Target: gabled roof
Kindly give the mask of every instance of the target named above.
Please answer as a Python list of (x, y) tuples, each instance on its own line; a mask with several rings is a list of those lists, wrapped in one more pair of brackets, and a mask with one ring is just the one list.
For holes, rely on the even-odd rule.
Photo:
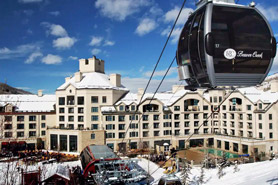
[(56, 101), (56, 96), (54, 95), (44, 95), (40, 97), (36, 95), (31, 94), (23, 95), (18, 95), (12, 94), (14, 95), (0, 95), (0, 102), (1, 106), (4, 106), (8, 104), (11, 104), (16, 107), (16, 111), (19, 112), (47, 112), (54, 111), (54, 105)]
[(246, 88), (240, 88), (238, 89), (239, 91), (240, 92), (254, 103), (256, 103), (260, 100), (264, 103), (273, 103), (278, 100), (278, 92), (273, 93), (269, 91), (258, 90), (256, 87), (250, 87)]
[(109, 76), (105, 74), (96, 72), (91, 72), (87, 73), (82, 73), (82, 78), (80, 82), (75, 82), (75, 77), (73, 77), (67, 82), (66, 82), (56, 89), (59, 90), (63, 90), (67, 88), (70, 85), (74, 86), (77, 89), (108, 89), (123, 90), (128, 91), (128, 89), (123, 86), (119, 87), (114, 86), (110, 81), (109, 78)]

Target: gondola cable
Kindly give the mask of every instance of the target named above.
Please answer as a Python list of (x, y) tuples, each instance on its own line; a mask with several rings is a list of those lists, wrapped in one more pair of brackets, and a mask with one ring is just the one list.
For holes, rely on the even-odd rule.
[[(184, 6), (186, 2), (186, 0), (184, 0), (182, 5), (177, 16), (175, 21), (169, 34), (163, 48), (161, 52), (154, 68), (147, 84), (141, 97), (139, 102), (138, 103), (139, 106), (145, 94), (147, 89), (148, 89), (150, 82), (151, 81), (157, 67), (160, 61), (162, 56), (169, 41), (173, 31), (174, 31), (174, 29), (179, 18)], [(123, 143), (123, 142), (126, 137), (126, 135), (129, 129), (131, 124), (132, 124), (133, 119), (131, 119), (131, 122), (130, 122), (126, 131), (123, 138), (121, 143)], [(136, 113), (138, 113), (138, 107), (137, 105), (136, 110), (132, 115), (132, 118), (135, 117)]]

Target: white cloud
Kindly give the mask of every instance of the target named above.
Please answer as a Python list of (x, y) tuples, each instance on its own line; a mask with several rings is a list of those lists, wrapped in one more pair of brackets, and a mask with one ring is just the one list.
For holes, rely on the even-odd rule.
[[(164, 76), (167, 70), (166, 68), (165, 70), (155, 71), (154, 75), (153, 76), (153, 77)], [(171, 67), (167, 74), (167, 76), (168, 76), (178, 71), (177, 70), (175, 67)], [(151, 76), (152, 72), (153, 71), (148, 71), (144, 73), (144, 76), (149, 77)]]
[(60, 15), (60, 12), (58, 11), (53, 11), (48, 13), (51, 15), (56, 16)]
[(91, 46), (99, 46), (101, 43), (103, 39), (102, 37), (97, 37), (93, 36), (91, 42), (88, 44)]
[(116, 43), (113, 41), (112, 41), (106, 40), (104, 44), (104, 46), (112, 46)]
[[(167, 12), (164, 16), (164, 22), (169, 23), (169, 22), (173, 22), (177, 19), (176, 18), (178, 15), (180, 9), (179, 7), (175, 7), (175, 8)], [(184, 25), (188, 18), (190, 12), (193, 12), (194, 10), (190, 8), (183, 8), (183, 9), (177, 22), (177, 25)]]
[(136, 29), (135, 33), (136, 33), (140, 36), (142, 36), (154, 30), (157, 26), (157, 25), (155, 21), (155, 20), (149, 18), (145, 18), (141, 20), (137, 28)]
[(255, 7), (257, 8), (261, 11), (264, 16), (268, 19), (268, 21), (272, 22), (274, 21), (278, 21), (278, 18), (277, 14), (278, 10), (278, 6), (274, 6), (266, 7), (260, 4), (259, 4)]
[(40, 52), (38, 50), (37, 52), (33, 52), (25, 61), (26, 64), (30, 64), (34, 62), (34, 60), (38, 58), (43, 56), (44, 55)]
[(64, 37), (68, 36), (67, 32), (61, 25), (51, 24), (47, 22), (42, 22), (41, 25), (46, 27), (47, 28), (48, 28), (47, 32), (45, 33), (53, 35), (54, 36), (60, 37)]
[[(182, 27), (178, 27), (174, 29), (172, 33), (171, 38), (172, 38), (171, 41), (172, 44), (176, 44), (177, 40), (178, 41), (180, 34), (182, 30)], [(163, 30), (161, 34), (163, 36), (167, 36), (167, 38), (171, 30), (171, 27), (167, 27), (167, 28)]]
[[(133, 78), (125, 77), (123, 78), (122, 79), (122, 84), (126, 87), (132, 92), (134, 93), (138, 92), (138, 88), (145, 88), (147, 83), (149, 79), (147, 78)], [(159, 90), (158, 90), (159, 92), (172, 90), (171, 89), (173, 85), (175, 85), (180, 84), (180, 80), (179, 82), (178, 78), (172, 78), (168, 79), (166, 78), (163, 82)], [(157, 88), (159, 83), (160, 83), (160, 80), (153, 79), (150, 84), (148, 90), (147, 88), (147, 92), (155, 92), (156, 88)]]
[(56, 55), (48, 54), (47, 56), (43, 57), (41, 61), (43, 62), (41, 63), (50, 64), (58, 64), (62, 62), (62, 58), (60, 56)]
[(44, 1), (42, 0), (18, 0), (18, 2), (23, 3), (38, 3)]
[(146, 6), (150, 4), (149, 0), (135, 0), (137, 1), (131, 0), (97, 0), (95, 3), (95, 7), (100, 9), (100, 11), (102, 15), (107, 17), (118, 21), (122, 21), (125, 20), (126, 17), (131, 15), (139, 11), (141, 7)]
[(97, 48), (93, 48), (95, 49), (92, 49), (92, 55), (96, 55), (102, 52), (101, 51), (101, 50)]
[(69, 56), (68, 59), (73, 60), (78, 60), (78, 57), (74, 56)]
[(35, 43), (36, 44), (28, 44), (20, 45), (14, 48), (15, 49), (10, 49), (6, 47), (0, 48), (0, 60), (5, 59), (11, 59), (21, 57), (27, 56), (26, 55), (39, 50), (40, 48), (39, 44)]
[(23, 10), (23, 13), (27, 15), (28, 16), (32, 16), (34, 12), (33, 10)]
[(77, 40), (73, 37), (72, 38), (70, 37), (61, 37), (63, 38), (59, 38), (55, 40), (53, 40), (53, 47), (57, 48), (58, 49), (68, 49), (72, 47)]

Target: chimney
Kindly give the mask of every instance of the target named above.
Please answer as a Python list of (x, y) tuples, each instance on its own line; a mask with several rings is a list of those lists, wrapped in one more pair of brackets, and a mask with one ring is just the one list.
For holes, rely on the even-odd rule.
[(70, 82), (68, 81), (72, 78), (70, 77), (66, 77), (65, 80), (65, 82)]
[(114, 86), (119, 87), (121, 86), (121, 75), (119, 74), (111, 74), (110, 77), (110, 81)]
[(75, 75), (75, 82), (80, 82), (82, 78), (82, 74), (79, 70), (79, 72), (76, 72)]
[(43, 90), (38, 90), (38, 97), (42, 97), (43, 95)]
[(175, 93), (179, 91), (184, 89), (184, 86), (182, 85), (173, 85), (172, 88), (172, 93)]
[(278, 80), (272, 80), (270, 83), (270, 87), (271, 93), (273, 93), (278, 92)]
[[(139, 101), (140, 101), (141, 98), (144, 92), (144, 88), (138, 88), (137, 99)], [(139, 102), (138, 102), (138, 103), (139, 103)]]

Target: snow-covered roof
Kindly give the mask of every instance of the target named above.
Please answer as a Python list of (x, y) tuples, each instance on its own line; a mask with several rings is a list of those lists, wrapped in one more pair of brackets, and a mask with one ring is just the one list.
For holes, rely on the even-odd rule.
[(75, 88), (80, 89), (110, 89), (123, 90), (128, 91), (128, 89), (123, 86), (119, 87), (114, 86), (110, 81), (109, 78), (109, 76), (105, 74), (96, 72), (91, 72), (87, 73), (82, 73), (82, 78), (80, 82), (76, 82), (75, 80), (75, 76), (71, 78), (68, 82), (66, 82), (56, 89), (59, 90), (63, 90), (69, 86), (69, 85), (73, 85)]
[(256, 103), (260, 100), (264, 103), (272, 103), (278, 100), (278, 92), (273, 92), (260, 90), (255, 87), (248, 87), (246, 88), (239, 88), (238, 90), (254, 103)]
[(19, 112), (47, 112), (54, 111), (54, 105), (56, 101), (56, 96), (54, 95), (44, 95), (40, 97), (36, 95), (31, 94), (25, 95), (18, 95), (12, 94), (14, 95), (0, 95), (0, 102), (1, 106), (4, 106), (9, 103), (16, 107), (16, 111)]
[(104, 106), (106, 107), (101, 107), (101, 112), (116, 112), (116, 110), (114, 106)]
[(133, 103), (137, 103), (137, 94), (133, 93), (130, 93), (126, 94), (124, 98), (123, 98), (115, 104), (118, 105), (122, 103), (126, 104), (124, 105), (129, 105)]

